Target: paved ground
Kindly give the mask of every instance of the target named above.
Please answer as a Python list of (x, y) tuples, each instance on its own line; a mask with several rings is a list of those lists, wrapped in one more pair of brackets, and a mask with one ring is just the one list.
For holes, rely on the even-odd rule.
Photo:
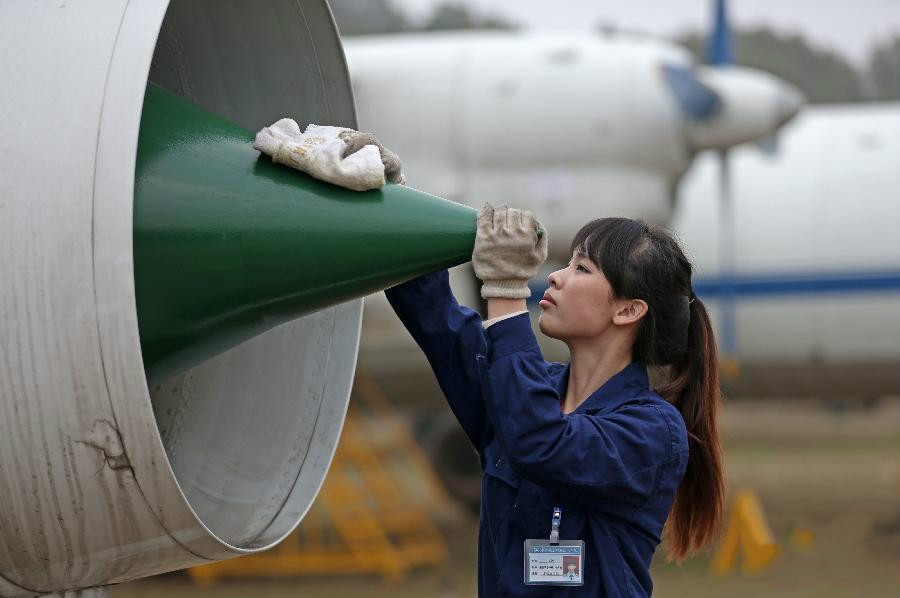
[[(884, 399), (871, 408), (827, 408), (815, 401), (789, 401), (735, 402), (724, 406), (721, 426), (726, 452), (729, 495), (740, 488), (749, 487), (758, 493), (776, 539), (785, 546), (785, 551), (771, 568), (758, 575), (732, 574), (721, 579), (708, 573), (709, 555), (700, 555), (679, 566), (666, 564), (659, 550), (653, 568), (656, 598), (681, 596), (747, 598), (755, 597), (900, 596), (900, 398)], [(443, 526), (451, 549), (452, 561), (443, 571), (421, 571), (398, 585), (373, 577), (226, 580), (208, 589), (196, 589), (183, 574), (175, 574), (118, 586), (111, 591), (113, 598), (171, 596), (215, 597), (338, 596), (473, 596), (475, 592), (475, 537), (477, 522), (460, 510), (443, 516)], [(793, 527), (808, 529), (816, 535), (812, 546), (802, 551), (790, 542), (790, 533)]]

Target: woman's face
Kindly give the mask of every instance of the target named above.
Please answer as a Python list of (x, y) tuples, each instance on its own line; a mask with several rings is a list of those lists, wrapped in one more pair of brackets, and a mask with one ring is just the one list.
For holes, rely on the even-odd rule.
[(610, 327), (617, 307), (612, 297), (612, 289), (604, 274), (585, 255), (575, 252), (567, 266), (550, 274), (548, 278), (550, 285), (540, 304), (541, 310), (539, 321), (540, 330), (547, 336), (567, 342), (581, 338), (595, 338), (603, 333)]

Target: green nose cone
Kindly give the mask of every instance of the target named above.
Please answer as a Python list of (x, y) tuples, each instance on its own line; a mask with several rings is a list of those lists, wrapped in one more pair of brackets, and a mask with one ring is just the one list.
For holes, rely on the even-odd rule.
[(314, 311), (388, 288), (412, 277), (469, 261), (474, 247), (476, 210), (398, 184), (360, 193), (324, 183), (285, 166), (277, 165), (251, 147), (254, 134), (151, 84), (144, 101), (136, 166), (133, 227), (136, 293), (140, 335), (145, 368), (150, 382), (188, 368), (277, 325)]

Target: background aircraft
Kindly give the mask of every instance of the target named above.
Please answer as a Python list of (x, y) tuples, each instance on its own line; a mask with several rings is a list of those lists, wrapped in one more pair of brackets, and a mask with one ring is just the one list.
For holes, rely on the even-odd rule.
[[(713, 66), (698, 66), (685, 48), (657, 37), (609, 32), (566, 36), (533, 32), (473, 32), (346, 38), (345, 47), (359, 110), (360, 128), (372, 130), (402, 157), (409, 184), (476, 207), (487, 201), (535, 211), (550, 232), (550, 263), (567, 259), (569, 241), (586, 220), (603, 215), (622, 215), (668, 224), (677, 203), (677, 186), (700, 150), (725, 150), (739, 143), (769, 140), (799, 111), (804, 99), (794, 87), (762, 71), (733, 64), (724, 2), (718, 2), (709, 53)], [(378, 371), (405, 371), (415, 349), (381, 294), (367, 298), (360, 364)], [(452, 284), (459, 301), (476, 307), (481, 302), (469, 266), (452, 271)]]
[(657, 38), (612, 33), (573, 35), (517, 32), (463, 33), (347, 38), (345, 48), (358, 105), (360, 127), (376, 131), (381, 139), (401, 156), (411, 185), (478, 208), (484, 202), (503, 203), (538, 212), (551, 233), (551, 254), (558, 259), (568, 252), (568, 241), (590, 213), (625, 215), (667, 223), (674, 207), (676, 186), (699, 150), (724, 148), (772, 135), (799, 110), (803, 98), (792, 86), (761, 71), (735, 66), (723, 69), (696, 66), (686, 49)]
[[(679, 231), (696, 264), (695, 288), (714, 313), (720, 351), (739, 368), (725, 371), (728, 390), (735, 396), (814, 396), (872, 398), (900, 392), (900, 171), (900, 103), (809, 106), (782, 133), (777, 154), (772, 156), (744, 147), (733, 150), (731, 158), (733, 226), (721, 226), (721, 203), (717, 201), (718, 173), (713, 155), (702, 157), (681, 184), (680, 201), (671, 225)], [(722, 252), (733, 255), (733, 273), (723, 270)], [(723, 228), (733, 230), (727, 238), (721, 234)]]
[[(622, 215), (670, 225), (679, 231), (697, 266), (696, 289), (715, 317), (725, 390), (731, 396), (788, 396), (875, 397), (900, 390), (900, 205), (897, 195), (900, 184), (900, 110), (897, 106), (814, 108), (791, 123), (803, 100), (793, 87), (766, 73), (734, 65), (723, 4), (719, 1), (706, 66), (695, 65), (686, 49), (661, 39), (631, 34), (457, 33), (350, 38), (345, 43), (362, 128), (371, 129), (403, 158), (410, 184), (474, 206), (489, 201), (534, 210), (550, 231), (551, 255), (544, 273), (532, 282), (535, 298), (543, 295), (547, 273), (568, 257), (568, 244), (578, 227), (593, 217)], [(359, 367), (421, 416), (422, 439), (452, 492), (477, 500), (478, 487), (466, 481), (464, 463), (468, 446), (446, 410), (415, 403), (436, 393), (427, 364), (380, 294), (367, 298)], [(451, 270), (453, 288), (460, 302), (478, 308), (481, 302), (469, 266)], [(540, 338), (547, 359), (567, 360), (566, 346), (551, 339)]]

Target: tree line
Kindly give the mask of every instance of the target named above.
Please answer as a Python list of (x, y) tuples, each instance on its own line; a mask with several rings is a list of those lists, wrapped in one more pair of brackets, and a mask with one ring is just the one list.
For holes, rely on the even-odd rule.
[[(802, 35), (781, 33), (768, 28), (758, 28), (735, 30), (733, 37), (735, 59), (738, 64), (767, 71), (793, 84), (802, 91), (810, 103), (825, 103), (900, 100), (900, 36), (894, 36), (878, 43), (869, 51), (867, 63), (863, 68), (858, 68), (838, 52), (813, 45)], [(699, 63), (704, 61), (707, 38), (705, 33), (690, 32), (674, 40), (690, 49)]]

